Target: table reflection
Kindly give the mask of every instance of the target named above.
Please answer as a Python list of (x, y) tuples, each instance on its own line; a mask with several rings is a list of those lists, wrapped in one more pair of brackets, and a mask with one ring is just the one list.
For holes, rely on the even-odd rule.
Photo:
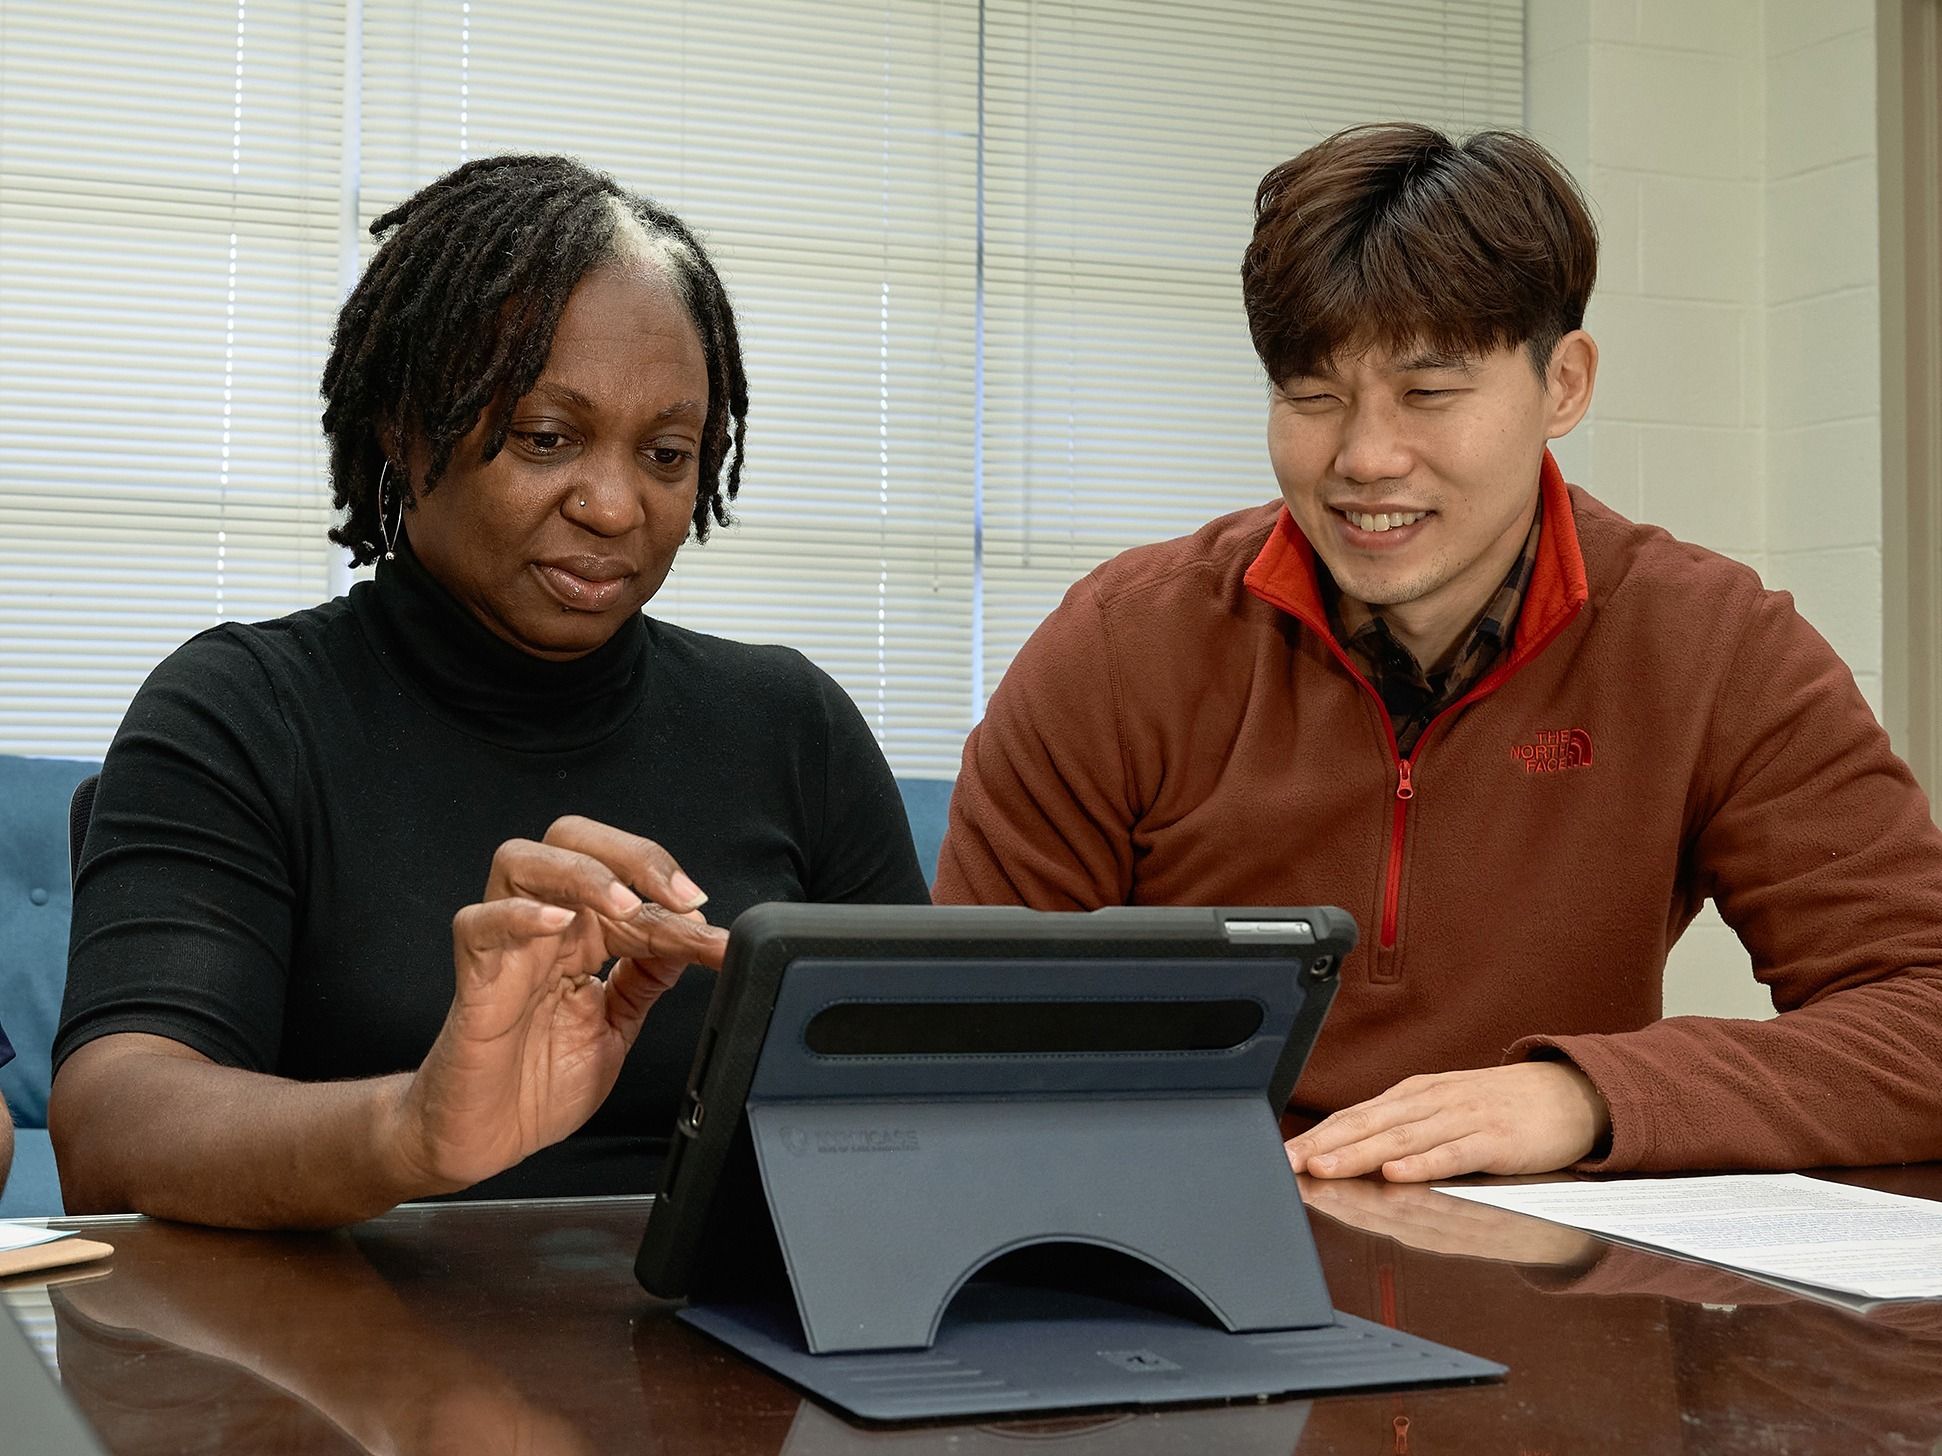
[[(470, 1330), (446, 1317), (453, 1300), (421, 1301), (418, 1287), (466, 1278), (454, 1269), (388, 1249), (382, 1236), (252, 1236), (163, 1224), (145, 1225), (108, 1277), (53, 1291), (60, 1373), (70, 1394), (112, 1450), (180, 1450), (188, 1430), (209, 1450), (396, 1452), (419, 1456), (592, 1456), (596, 1449), (559, 1397), (573, 1382), (570, 1356), (548, 1356), (513, 1309), (482, 1314), (482, 1326)], [(407, 1255), (385, 1270), (387, 1252)]]
[[(134, 1220), (92, 1226), (118, 1248), (108, 1274), (51, 1288), (59, 1369), (70, 1393), (112, 1452), (604, 1453), (613, 1451), (972, 1456), (1027, 1446), (1073, 1453), (1561, 1453), (1568, 1452), (1942, 1452), (1942, 1301), (1885, 1306), (1865, 1315), (1800, 1298), (1743, 1277), (1667, 1259), (1419, 1188), (1305, 1183), (1317, 1243), (1339, 1308), (1509, 1364), (1510, 1378), (1498, 1385), (1132, 1414), (875, 1428), (855, 1426), (683, 1325), (635, 1286), (630, 1267), (647, 1210), (644, 1199), (404, 1209), (345, 1234), (250, 1235)], [(1902, 1192), (1942, 1194), (1942, 1167), (1894, 1175)]]
[[(1399, 1395), (1386, 1423), (1333, 1402), (1318, 1407), (1310, 1428), (1315, 1450), (1352, 1450), (1401, 1417), (1421, 1449), (1457, 1452), (1608, 1450), (1704, 1453), (1738, 1451), (1931, 1453), (1942, 1449), (1942, 1300), (1883, 1305), (1866, 1314), (1797, 1296), (1745, 1276), (1633, 1249), (1516, 1213), (1446, 1197), (1427, 1187), (1308, 1179), (1300, 1180), (1336, 1306), (1507, 1363), (1512, 1372), (1499, 1398), (1465, 1407), (1455, 1423), (1458, 1391), (1430, 1403)], [(1853, 1178), (1917, 1196), (1942, 1194), (1942, 1168), (1917, 1177)]]
[(863, 1431), (813, 1401), (802, 1402), (782, 1450), (783, 1456), (837, 1456), (862, 1451), (872, 1456), (1018, 1456), (1027, 1449), (1059, 1456), (1195, 1456), (1218, 1452), (1223, 1456), (1283, 1456), (1297, 1449), (1310, 1408), (1307, 1402), (1296, 1401), (1160, 1412), (1094, 1414), (990, 1423), (977, 1426), (935, 1426)]

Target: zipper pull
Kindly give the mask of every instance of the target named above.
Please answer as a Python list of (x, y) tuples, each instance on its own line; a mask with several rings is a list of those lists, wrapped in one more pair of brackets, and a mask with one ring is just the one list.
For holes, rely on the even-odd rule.
[(1407, 759), (1398, 759), (1399, 781), (1395, 796), (1400, 800), (1406, 801), (1414, 797), (1414, 791), (1411, 781), (1411, 762)]

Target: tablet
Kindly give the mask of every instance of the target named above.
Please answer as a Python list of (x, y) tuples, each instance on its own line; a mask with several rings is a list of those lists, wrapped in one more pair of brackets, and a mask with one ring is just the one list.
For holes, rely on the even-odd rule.
[[(752, 908), (735, 921), (635, 1270), (644, 1288), (661, 1297), (738, 1298), (788, 1287), (781, 1254), (759, 1176), (747, 1106), (760, 1063), (765, 1084), (799, 1094), (843, 1098), (1113, 1096), (1126, 1087), (1193, 1094), (1199, 1084), (1261, 1097), (1278, 1114), (1292, 1094), (1336, 987), (1338, 967), (1357, 942), (1352, 917), (1337, 908), (1115, 907), (1082, 914), (1009, 908), (769, 904)], [(857, 1153), (897, 1151), (860, 1145)]]

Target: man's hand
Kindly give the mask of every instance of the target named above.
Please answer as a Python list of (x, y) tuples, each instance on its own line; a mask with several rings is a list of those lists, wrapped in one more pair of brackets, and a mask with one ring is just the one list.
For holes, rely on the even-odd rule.
[(1319, 1179), (1303, 1176), (1297, 1178), (1304, 1204), (1343, 1223), (1433, 1253), (1532, 1265), (1567, 1266), (1589, 1264), (1603, 1245), (1599, 1238), (1574, 1228), (1455, 1197), (1418, 1185), (1383, 1182), (1364, 1178)]
[(1534, 1061), (1493, 1068), (1414, 1076), (1372, 1099), (1336, 1113), (1285, 1145), (1294, 1171), (1329, 1178), (1358, 1176), (1377, 1170), (1393, 1182), (1420, 1182), (1472, 1173), (1515, 1174), (1551, 1171), (1582, 1160), (1610, 1130), (1609, 1110), (1584, 1073), (1566, 1061)]
[(697, 908), (704, 897), (660, 845), (583, 818), (556, 822), (543, 842), (509, 841), (495, 853), (484, 901), (458, 911), (453, 923), (456, 993), (445, 1026), (404, 1093), (394, 1134), (404, 1186), (447, 1191), (472, 1185), (574, 1132), (608, 1095), (650, 1007), (691, 962), (720, 968), (727, 932), (708, 925)]

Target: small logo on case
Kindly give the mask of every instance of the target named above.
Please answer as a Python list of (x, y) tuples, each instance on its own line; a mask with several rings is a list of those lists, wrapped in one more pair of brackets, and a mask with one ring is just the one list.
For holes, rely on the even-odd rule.
[(1180, 1366), (1155, 1352), (1145, 1349), (1130, 1350), (1104, 1350), (1096, 1352), (1099, 1358), (1130, 1373), (1142, 1374), (1171, 1372), (1181, 1370)]
[(913, 1152), (919, 1150), (919, 1139), (915, 1130), (890, 1128), (851, 1128), (807, 1130), (786, 1124), (779, 1133), (785, 1149), (793, 1155), (833, 1153)]

